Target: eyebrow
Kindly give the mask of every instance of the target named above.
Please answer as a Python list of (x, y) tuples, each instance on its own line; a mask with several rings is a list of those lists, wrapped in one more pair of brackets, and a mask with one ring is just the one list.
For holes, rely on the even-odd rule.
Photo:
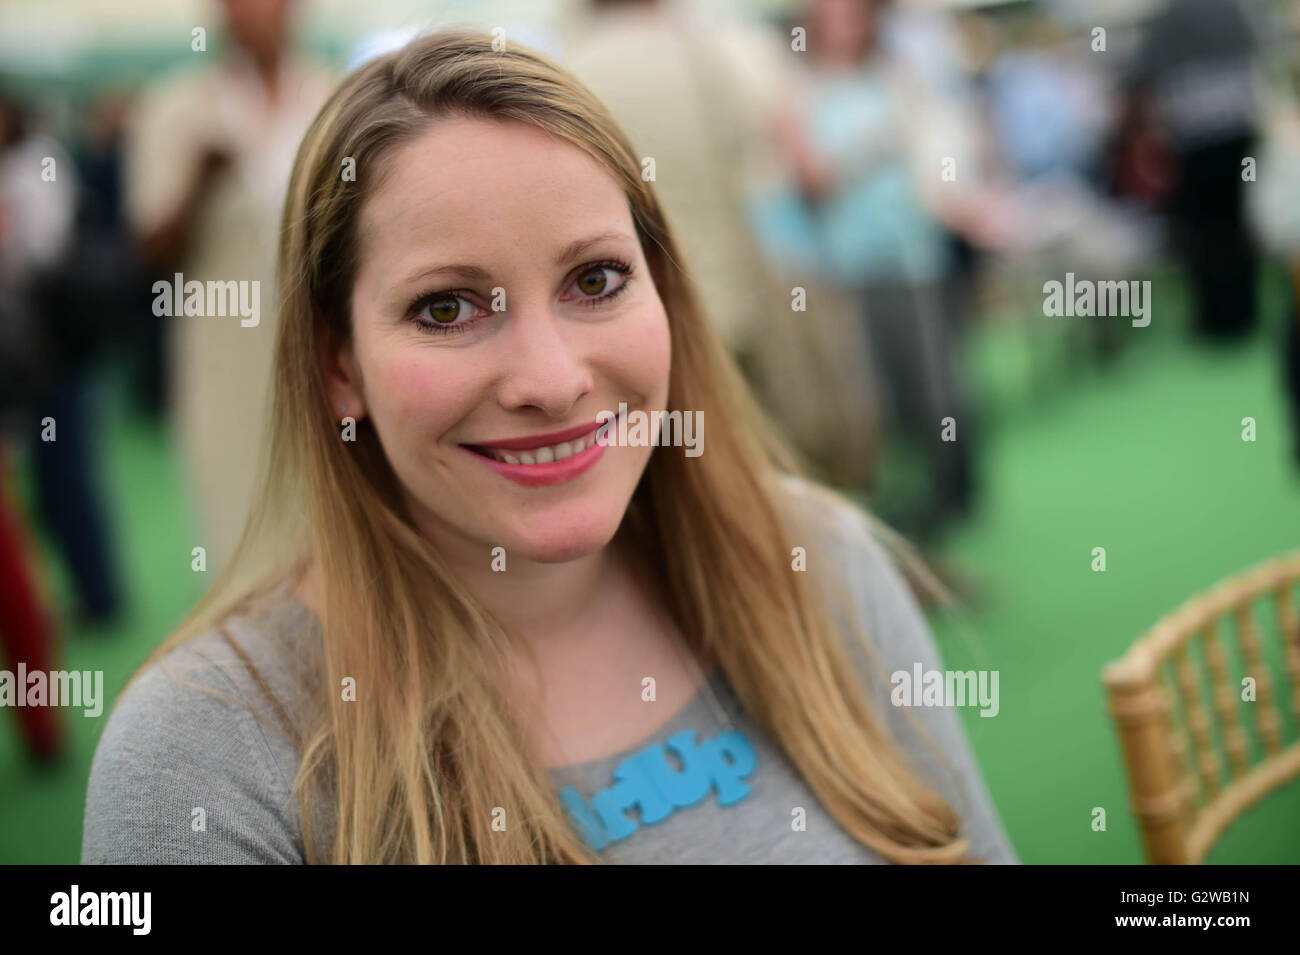
[[(599, 243), (616, 239), (634, 241), (632, 237), (623, 231), (610, 231), (571, 243), (562, 250), (555, 260), (556, 266), (563, 266), (574, 260)], [(412, 274), (405, 279), (405, 283), (413, 283), (433, 275), (446, 274), (458, 275), (470, 280), (485, 281), (490, 280), (490, 273), (481, 267), (470, 264), (453, 264), (432, 269), (421, 270)]]
[(586, 239), (575, 241), (563, 249), (556, 260), (556, 266), (562, 266), (572, 261), (580, 256), (593, 246), (605, 241), (619, 239), (634, 241), (625, 231), (610, 231)]

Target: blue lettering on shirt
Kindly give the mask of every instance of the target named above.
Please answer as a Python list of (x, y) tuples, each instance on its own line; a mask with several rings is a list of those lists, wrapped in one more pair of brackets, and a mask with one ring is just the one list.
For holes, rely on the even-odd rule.
[[(697, 744), (696, 731), (688, 729), (676, 733), (664, 744), (651, 745), (622, 761), (614, 770), (612, 784), (596, 793), (588, 802), (574, 785), (565, 787), (558, 794), (580, 834), (596, 852), (633, 834), (640, 826), (658, 824), (677, 810), (698, 804), (714, 789), (720, 806), (730, 806), (747, 797), (752, 788), (741, 780), (753, 774), (758, 759), (749, 740), (739, 730), (728, 730)], [(669, 749), (677, 756), (681, 766), (678, 770), (666, 759)], [(639, 809), (640, 825), (626, 814), (634, 807)]]

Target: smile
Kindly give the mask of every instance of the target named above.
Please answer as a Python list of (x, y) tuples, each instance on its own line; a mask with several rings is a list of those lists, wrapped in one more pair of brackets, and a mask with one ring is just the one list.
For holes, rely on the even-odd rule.
[(553, 445), (545, 445), (528, 450), (506, 451), (487, 447), (471, 448), (489, 457), (508, 464), (530, 466), (562, 461), (596, 444), (596, 428), (591, 433), (570, 441), (566, 441)]
[(556, 433), (490, 442), (479, 445), (461, 445), (497, 473), (524, 486), (540, 486), (556, 484), (571, 480), (590, 470), (606, 452), (606, 445), (597, 442), (597, 433), (604, 425), (595, 423)]

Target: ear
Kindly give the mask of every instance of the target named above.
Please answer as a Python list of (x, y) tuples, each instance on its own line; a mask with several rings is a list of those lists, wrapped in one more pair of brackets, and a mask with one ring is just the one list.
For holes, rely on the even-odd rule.
[(351, 417), (359, 422), (366, 414), (366, 404), (363, 385), (351, 338), (342, 342), (318, 313), (315, 318), (318, 358), (329, 401), (337, 418)]

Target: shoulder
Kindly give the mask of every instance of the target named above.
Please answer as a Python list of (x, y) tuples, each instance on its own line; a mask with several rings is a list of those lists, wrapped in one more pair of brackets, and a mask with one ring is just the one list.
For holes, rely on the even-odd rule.
[[(870, 661), (858, 658), (864, 672), (878, 687), (883, 678), (899, 669), (911, 669), (915, 662), (936, 666), (940, 658), (929, 625), (901, 569), (902, 562), (920, 566), (905, 540), (850, 500), (828, 488), (804, 479), (783, 475), (789, 532), (806, 542), (805, 574), (825, 600), (843, 634), (865, 633)], [(857, 641), (847, 641), (857, 654), (859, 648)]]
[(93, 759), (87, 793), (82, 861), (88, 863), (173, 863), (300, 862), (298, 827), (291, 791), (296, 757), (290, 726), (279, 723), (276, 707), (294, 712), (293, 673), (284, 646), (270, 625), (276, 621), (263, 615), (232, 617), (219, 628), (198, 636), (145, 667), (121, 695), (106, 722)]
[(779, 478), (779, 499), (791, 534), (801, 539), (806, 558), (806, 572), (858, 608), (869, 610), (874, 618), (884, 613), (907, 619), (894, 621), (914, 626), (922, 621), (920, 611), (901, 570), (901, 564), (916, 561), (904, 539), (845, 496), (811, 480), (783, 473)]
[(872, 659), (857, 658), (865, 675), (876, 685), (900, 668), (910, 670), (916, 662), (937, 667), (940, 658), (932, 633), (901, 567), (906, 563), (924, 575), (924, 567), (903, 538), (846, 497), (810, 480), (782, 475), (788, 529), (796, 546), (802, 540), (806, 555), (804, 572), (825, 600), (835, 622), (845, 635), (866, 633), (866, 647), (851, 639), (847, 642), (856, 654), (865, 649)]
[(789, 532), (808, 540), (806, 574), (820, 585), (843, 636), (869, 702), (922, 779), (947, 799), (962, 818), (976, 858), (994, 862), (1015, 862), (1017, 858), (1000, 820), (961, 719), (951, 707), (898, 706), (890, 689), (898, 675), (943, 670), (944, 660), (925, 617), (900, 569), (900, 560), (925, 570), (902, 538), (846, 498), (808, 480), (782, 476)]
[(815, 481), (798, 475), (778, 472), (775, 477), (775, 486), (779, 502), (787, 506), (787, 514), (795, 520), (810, 526), (826, 529), (842, 529), (851, 528), (866, 523), (866, 514), (846, 497)]

